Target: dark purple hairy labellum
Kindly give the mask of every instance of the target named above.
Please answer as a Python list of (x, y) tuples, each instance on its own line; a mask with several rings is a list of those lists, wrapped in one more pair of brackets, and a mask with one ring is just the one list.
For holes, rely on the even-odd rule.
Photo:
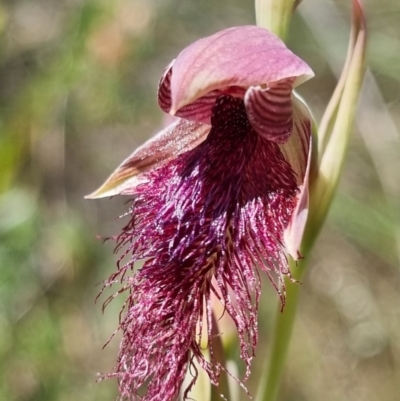
[[(224, 95), (218, 97), (212, 111), (211, 130), (206, 140), (192, 150), (146, 174), (147, 182), (139, 185), (130, 212), (130, 221), (117, 240), (117, 248), (123, 252), (118, 270), (109, 280), (107, 286), (119, 281), (128, 295), (120, 322), (122, 337), (117, 366), (109, 376), (117, 377), (122, 399), (150, 401), (171, 401), (177, 399), (186, 373), (189, 368), (195, 382), (197, 375), (195, 359), (208, 374), (213, 384), (217, 385), (221, 368), (212, 351), (212, 325), (211, 294), (216, 296), (237, 327), (240, 343), (240, 355), (247, 367), (246, 380), (257, 341), (257, 312), (260, 293), (259, 271), (265, 272), (280, 294), (278, 286), (289, 272), (283, 244), (283, 233), (295, 208), (298, 189), (295, 175), (280, 150), (279, 145), (263, 138), (252, 129), (246, 115), (243, 99)], [(201, 334), (204, 315), (211, 361), (206, 361), (200, 348)], [(143, 261), (143, 266), (134, 271), (134, 264)]]

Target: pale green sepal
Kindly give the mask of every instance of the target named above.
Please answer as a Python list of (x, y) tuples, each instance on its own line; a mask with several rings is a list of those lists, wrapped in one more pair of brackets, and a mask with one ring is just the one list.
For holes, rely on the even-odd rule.
[(323, 120), (322, 138), (318, 137), (320, 141), (319, 151), (321, 151), (318, 175), (311, 185), (310, 192), (311, 213), (309, 221), (310, 229), (314, 234), (318, 232), (326, 216), (338, 183), (345, 158), (349, 140), (353, 127), (357, 102), (363, 81), (365, 69), (366, 27), (362, 8), (359, 0), (353, 0), (353, 10), (352, 33), (344, 72), (339, 82), (330, 104), (330, 108), (327, 111), (328, 115)]
[(284, 40), (286, 37), (293, 11), (302, 0), (255, 0), (256, 18), (256, 22), (258, 26), (265, 28), (279, 37)]
[[(321, 162), (324, 153), (326, 149), (329, 138), (336, 120), (338, 110), (342, 97), (345, 85), (346, 84), (350, 66), (352, 62), (354, 49), (356, 42), (358, 33), (354, 26), (353, 27), (350, 36), (347, 55), (344, 66), (337, 84), (329, 102), (326, 108), (318, 128), (318, 136), (319, 140), (318, 147), (319, 162)], [(353, 22), (355, 17), (353, 15)]]
[(281, 150), (296, 175), (299, 192), (295, 210), (294, 210), (290, 221), (284, 232), (284, 242), (288, 253), (295, 261), (301, 256), (299, 251), (308, 215), (309, 191), (309, 179), (312, 156), (312, 137), (311, 133), (312, 127), (312, 117), (308, 108), (302, 99), (295, 93), (292, 100), (293, 108), (293, 131), (290, 138), (284, 145), (280, 145)]

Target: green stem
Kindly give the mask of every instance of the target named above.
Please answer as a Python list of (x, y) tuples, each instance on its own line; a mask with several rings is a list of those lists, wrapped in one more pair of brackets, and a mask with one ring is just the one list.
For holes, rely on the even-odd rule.
[(267, 29), (279, 37), (284, 40), (287, 35), (290, 20), (294, 10), (301, 0), (255, 0), (256, 19), (257, 25)]
[[(262, 375), (262, 379), (260, 383), (255, 401), (275, 401), (278, 393), (282, 375), (290, 342), (292, 331), (296, 315), (301, 284), (292, 282), (289, 279), (285, 280), (286, 290), (286, 305), (283, 314), (281, 310), (280, 305), (275, 318), (274, 331), (270, 347), (270, 353), (264, 371), (266, 374)], [(258, 25), (268, 29), (282, 39), (285, 39), (293, 12), (302, 0), (255, 0), (256, 17)], [(291, 260), (290, 263), (291, 274), (296, 280), (300, 280), (304, 273), (305, 267), (305, 261), (301, 260), (297, 263)]]
[[(311, 172), (319, 172), (310, 176), (310, 197), (309, 214), (301, 248), (302, 254), (308, 256), (318, 234), (324, 222), (341, 174), (349, 138), (354, 120), (355, 108), (359, 94), (365, 69), (366, 27), (362, 6), (359, 0), (353, 0), (353, 11), (352, 36), (343, 77), (338, 86), (323, 122), (323, 137), (320, 146), (320, 154), (318, 162), (314, 156), (312, 160)], [(286, 296), (287, 300), (284, 313), (277, 312), (269, 357), (256, 399), (256, 401), (275, 401), (277, 397), (296, 315), (300, 289), (300, 285), (286, 280)], [(287, 30), (290, 15), (288, 6), (291, 2), (296, 6), (299, 2), (295, 0), (256, 0), (257, 23), (270, 29), (283, 38)], [(290, 261), (291, 272), (294, 278), (301, 281), (306, 267), (306, 261), (301, 259), (296, 266), (295, 261)], [(264, 15), (267, 11), (271, 11), (270, 15)]]
[(222, 394), (226, 399), (230, 400), (230, 392), (227, 372), (226, 361), (225, 355), (220, 332), (218, 327), (218, 323), (213, 311), (212, 316), (212, 333), (211, 331), (212, 339), (212, 345), (213, 355), (216, 361), (218, 361), (223, 369), (221, 370), (219, 379), (219, 383), (218, 387), (213, 385), (211, 387), (211, 394), (210, 401), (220, 401), (224, 398), (221, 397)]
[[(286, 303), (283, 314), (279, 305), (275, 318), (274, 331), (271, 343), (269, 347), (270, 353), (264, 371), (269, 373), (264, 375), (259, 387), (255, 401), (275, 401), (278, 394), (281, 379), (283, 372), (297, 310), (299, 295), (301, 287), (300, 283), (293, 282), (286, 280)], [(293, 277), (297, 280), (301, 280), (305, 270), (305, 259), (298, 261), (298, 263), (291, 261), (290, 266)]]

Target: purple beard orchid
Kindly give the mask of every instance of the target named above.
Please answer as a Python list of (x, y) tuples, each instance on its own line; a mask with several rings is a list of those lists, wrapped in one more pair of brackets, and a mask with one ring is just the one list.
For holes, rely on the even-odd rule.
[[(117, 239), (117, 249), (123, 252), (118, 264), (118, 271), (107, 280), (106, 287), (119, 281), (128, 295), (120, 321), (122, 337), (116, 371), (108, 375), (118, 378), (122, 400), (168, 401), (177, 399), (187, 370), (193, 374), (192, 385), (197, 376), (194, 360), (207, 372), (213, 384), (217, 385), (221, 366), (212, 353), (212, 332), (215, 321), (212, 316), (211, 294), (216, 296), (237, 327), (240, 343), (240, 355), (247, 367), (246, 379), (257, 342), (257, 312), (260, 293), (259, 270), (267, 274), (284, 304), (284, 276), (289, 275), (287, 255), (297, 260), (308, 207), (308, 179), (311, 149), (311, 118), (307, 108), (293, 93), (293, 88), (314, 75), (308, 65), (287, 49), (281, 40), (266, 30), (255, 26), (243, 26), (222, 31), (194, 43), (180, 53), (165, 71), (159, 86), (159, 104), (164, 111), (179, 118), (127, 158), (98, 190), (87, 197), (94, 198), (121, 194), (134, 196), (129, 222)], [(200, 347), (201, 331), (205, 327), (211, 360), (206, 360)], [(135, 272), (134, 265), (141, 260), (144, 264)], [(186, 400), (190, 386), (183, 395)]]

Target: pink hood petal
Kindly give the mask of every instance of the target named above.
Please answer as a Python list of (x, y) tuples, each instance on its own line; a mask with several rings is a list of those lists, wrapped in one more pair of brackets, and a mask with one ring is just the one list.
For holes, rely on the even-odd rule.
[(265, 29), (254, 26), (242, 26), (221, 31), (211, 36), (198, 40), (180, 53), (172, 67), (172, 73), (168, 80), (162, 79), (160, 86), (160, 93), (164, 92), (164, 85), (169, 86), (170, 100), (165, 103), (171, 106), (168, 112), (174, 115), (180, 109), (216, 90), (225, 90), (231, 86), (244, 87), (263, 85), (269, 86), (273, 82), (292, 77), (294, 77), (294, 87), (312, 77), (313, 73), (309, 66), (289, 50), (280, 39)]
[(286, 248), (291, 257), (296, 260), (300, 257), (299, 251), (308, 215), (308, 210), (309, 190), (308, 186), (311, 160), (312, 144), (312, 137), (311, 133), (312, 125), (312, 117), (309, 110), (299, 98), (292, 96), (293, 112), (293, 132), (286, 144), (280, 145), (282, 152), (296, 174), (300, 191), (298, 195), (298, 200), (290, 221), (284, 232), (284, 239)]
[[(222, 95), (230, 95), (238, 97), (244, 97), (246, 89), (241, 87), (228, 87), (226, 88), (214, 90), (197, 99), (194, 103), (188, 104), (179, 109), (173, 114), (174, 116), (200, 122), (207, 124), (211, 124), (210, 118), (211, 116), (211, 110), (217, 98)], [(158, 96), (158, 102), (161, 109), (166, 113), (170, 113), (171, 107), (171, 79), (175, 60), (173, 60), (166, 69), (159, 83)]]
[(130, 194), (134, 193), (136, 186), (146, 180), (145, 172), (158, 167), (181, 154), (192, 149), (204, 141), (208, 134), (211, 127), (207, 125), (187, 120), (180, 119), (175, 122), (164, 129), (137, 149), (127, 158), (122, 163), (98, 189), (84, 198), (91, 199), (106, 197), (123, 194)]

